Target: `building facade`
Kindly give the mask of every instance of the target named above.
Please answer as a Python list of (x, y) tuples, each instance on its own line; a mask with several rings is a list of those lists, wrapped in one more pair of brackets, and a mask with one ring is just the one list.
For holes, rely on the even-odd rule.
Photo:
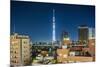
[(82, 25), (78, 27), (78, 40), (83, 43), (83, 42), (87, 42), (88, 40), (88, 35), (89, 31), (88, 33), (88, 27), (86, 25)]
[(88, 39), (95, 39), (95, 28), (89, 28), (89, 32), (88, 37), (89, 35)]
[(93, 58), (93, 61), (95, 61), (95, 28), (89, 28), (89, 35), (88, 42), (89, 52)]
[(23, 35), (18, 35), (17, 33), (13, 33), (15, 34), (11, 35), (10, 40), (10, 62), (11, 66), (18, 66), (25, 65), (29, 65), (31, 61), (31, 44), (32, 44), (30, 40), (29, 36)]

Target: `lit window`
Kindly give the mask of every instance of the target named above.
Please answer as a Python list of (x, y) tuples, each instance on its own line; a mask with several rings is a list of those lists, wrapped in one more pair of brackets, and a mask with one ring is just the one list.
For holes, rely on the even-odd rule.
[(63, 55), (64, 58), (67, 58), (67, 55)]

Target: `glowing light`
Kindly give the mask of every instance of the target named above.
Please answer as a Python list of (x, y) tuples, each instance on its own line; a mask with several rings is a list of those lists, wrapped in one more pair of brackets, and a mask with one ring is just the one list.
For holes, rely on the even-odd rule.
[(62, 40), (69, 40), (69, 38), (65, 38)]

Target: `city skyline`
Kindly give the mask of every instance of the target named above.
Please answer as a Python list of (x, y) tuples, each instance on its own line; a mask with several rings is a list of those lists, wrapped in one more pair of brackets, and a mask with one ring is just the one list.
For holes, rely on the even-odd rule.
[(95, 7), (91, 6), (73, 5), (66, 4), (68, 5), (62, 4), (54, 4), (46, 3), (30, 2), (13, 1), (12, 0), (11, 6), (12, 4), (11, 9), (11, 33), (14, 32), (16, 32), (22, 34), (27, 34), (31, 37), (32, 41), (52, 41), (52, 20), (53, 14), (52, 10), (55, 9), (55, 15), (56, 31), (55, 29), (56, 33), (56, 39), (59, 40), (60, 40), (60, 38), (62, 31), (67, 31), (71, 40), (77, 40), (78, 38), (78, 26), (81, 25), (85, 24), (86, 25), (89, 27), (91, 27), (95, 28), (95, 17), (94, 19), (95, 15)]

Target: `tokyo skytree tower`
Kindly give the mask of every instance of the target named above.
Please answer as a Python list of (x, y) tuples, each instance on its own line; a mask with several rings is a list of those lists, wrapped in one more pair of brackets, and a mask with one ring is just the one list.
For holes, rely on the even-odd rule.
[(53, 22), (53, 26), (52, 37), (52, 42), (53, 44), (56, 40), (55, 29), (55, 10), (53, 8), (53, 16), (52, 20)]

